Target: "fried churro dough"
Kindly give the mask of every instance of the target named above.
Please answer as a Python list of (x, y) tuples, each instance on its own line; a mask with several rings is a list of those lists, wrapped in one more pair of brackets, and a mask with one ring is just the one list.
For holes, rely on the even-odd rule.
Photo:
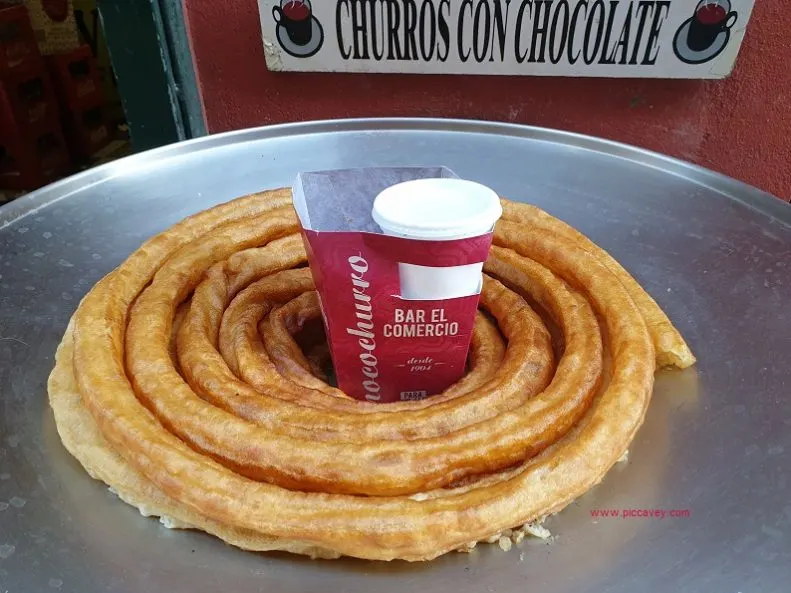
[[(288, 191), (281, 190), (242, 198), (195, 215), (147, 242), (85, 297), (65, 334), (49, 384), (50, 399), (63, 442), (93, 476), (106, 482), (131, 504), (214, 534), (239, 547), (260, 550), (279, 549), (321, 557), (347, 555), (371, 559), (427, 560), (558, 510), (597, 483), (624, 452), (642, 422), (650, 397), (657, 360), (683, 366), (694, 360), (682, 338), (647, 294), (603, 251), (547, 214), (507, 202), (487, 264), (482, 306), (492, 317), (478, 317), (468, 376), (446, 392), (423, 402), (379, 406), (353, 400), (320, 381), (291, 336), (318, 314), (312, 282), (303, 265), (304, 256)], [(565, 345), (555, 367), (548, 330), (522, 294), (562, 331)]]
[(657, 364), (661, 367), (674, 367), (682, 369), (695, 365), (696, 359), (683, 338), (666, 315), (652, 298), (626, 270), (608, 253), (574, 228), (532, 205), (502, 200), (503, 212), (502, 220), (533, 228), (539, 228), (562, 237), (587, 251), (617, 277), (640, 310), (646, 322), (657, 352)]
[[(332, 394), (325, 380), (317, 379), (314, 369), (292, 336), (302, 330), (307, 322), (320, 319), (321, 313), (318, 292), (310, 291), (273, 310), (259, 325), (260, 338), (267, 355), (274, 365), (278, 373), (301, 387), (323, 391)], [(476, 317), (470, 348), (468, 373), (451, 388), (426, 400), (411, 402), (397, 402), (392, 406), (387, 406), (389, 412), (400, 410), (418, 409), (468, 393), (492, 378), (503, 362), (505, 351), (505, 344), (496, 325), (480, 311)], [(536, 331), (543, 337), (540, 346), (545, 352), (540, 356), (552, 356), (547, 351), (546, 335), (540, 327), (541, 319), (530, 315), (529, 322), (536, 324)], [(249, 338), (239, 340), (239, 349), (258, 349), (256, 332), (249, 332)], [(256, 360), (251, 360), (249, 364), (241, 364), (242, 369), (256, 369)], [(381, 410), (382, 406), (374, 404), (361, 409), (368, 411)], [(223, 318), (223, 325), (236, 326), (226, 314)], [(239, 359), (240, 354), (236, 351), (235, 358)], [(229, 353), (225, 358), (235, 356)]]

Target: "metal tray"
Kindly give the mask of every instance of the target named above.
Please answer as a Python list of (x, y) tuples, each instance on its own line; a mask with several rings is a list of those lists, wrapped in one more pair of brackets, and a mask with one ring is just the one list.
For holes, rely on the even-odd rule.
[[(791, 207), (744, 184), (685, 163), (623, 145), (561, 132), (493, 123), (429, 120), (357, 120), (276, 126), (209, 137), (130, 157), (59, 182), (0, 209), (0, 503), (0, 593), (103, 593), (295, 591), (384, 592), (402, 590), (477, 592), (772, 592), (786, 591), (791, 580), (791, 364)], [(617, 465), (603, 483), (546, 524), (556, 536), (551, 545), (531, 538), (507, 553), (494, 546), (480, 546), (473, 554), (452, 554), (424, 564), (308, 560), (289, 556), (244, 553), (202, 534), (168, 530), (117, 500), (102, 484), (92, 481), (61, 446), (46, 399), (45, 383), (64, 327), (84, 292), (147, 238), (197, 210), (259, 189), (289, 185), (299, 170), (396, 164), (401, 165), (447, 165), (461, 175), (490, 185), (503, 195), (538, 204), (576, 226), (614, 254), (657, 299), (684, 333), (700, 360), (693, 370), (660, 374), (648, 418), (632, 446), (629, 463)], [(592, 510), (648, 509), (689, 511), (687, 517), (595, 518)]]

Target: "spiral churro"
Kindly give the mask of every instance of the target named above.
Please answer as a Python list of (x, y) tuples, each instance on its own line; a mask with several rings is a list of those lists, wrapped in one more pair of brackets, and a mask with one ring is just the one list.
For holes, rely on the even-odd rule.
[[(326, 383), (319, 367), (327, 351), (302, 352), (296, 335), (320, 313), (288, 191), (280, 190), (245, 197), (192, 216), (152, 239), (94, 287), (81, 303), (64, 337), (48, 387), (62, 441), (93, 476), (108, 483), (129, 503), (216, 535), (237, 546), (258, 550), (284, 550), (316, 556), (427, 560), (559, 510), (600, 481), (627, 448), (644, 418), (657, 365), (689, 366), (695, 359), (664, 313), (616, 261), (575, 230), (534, 207), (503, 201), (504, 215), (496, 227), (466, 377), (445, 392), (422, 401), (380, 405), (354, 400)], [(563, 350), (555, 356), (547, 324), (556, 325), (563, 335)]]

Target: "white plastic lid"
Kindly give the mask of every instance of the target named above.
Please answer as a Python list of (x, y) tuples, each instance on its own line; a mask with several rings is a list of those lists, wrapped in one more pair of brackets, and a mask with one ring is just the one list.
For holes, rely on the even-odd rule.
[(372, 217), (385, 234), (427, 240), (448, 240), (479, 236), (489, 232), (503, 213), (498, 194), (482, 184), (466, 180), (446, 178), (430, 178), (410, 181), (391, 186), (380, 193), (374, 201)]

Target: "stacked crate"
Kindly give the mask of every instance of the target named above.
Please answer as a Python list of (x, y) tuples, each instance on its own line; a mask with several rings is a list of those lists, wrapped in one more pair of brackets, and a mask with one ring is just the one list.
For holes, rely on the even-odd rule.
[(46, 67), (40, 55), (26, 9), (21, 5), (6, 7), (0, 3), (0, 188), (6, 189), (27, 190), (42, 186), (68, 173), (71, 161), (61, 128), (58, 105)]
[(62, 122), (73, 157), (79, 161), (88, 161), (93, 154), (108, 144), (111, 140), (110, 127), (105, 116), (103, 94), (95, 60), (88, 45), (83, 45), (70, 52), (46, 56), (45, 58), (62, 113)]

